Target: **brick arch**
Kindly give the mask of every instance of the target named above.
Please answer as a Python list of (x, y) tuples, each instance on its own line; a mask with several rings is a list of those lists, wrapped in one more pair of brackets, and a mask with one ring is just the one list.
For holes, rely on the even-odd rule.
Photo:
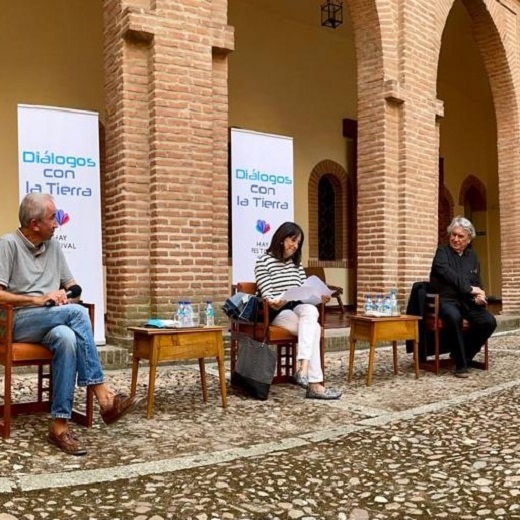
[[(358, 78), (362, 78), (364, 74), (368, 73), (368, 77), (383, 81), (386, 76), (397, 76), (398, 58), (393, 29), (394, 23), (393, 18), (395, 14), (389, 9), (378, 9), (378, 0), (349, 0), (346, 4), (351, 18), (356, 49), (357, 66)], [(360, 89), (359, 96), (364, 93)]]
[[(514, 174), (520, 161), (520, 153), (517, 144), (520, 139), (520, 115), (518, 101), (520, 95), (515, 89), (518, 79), (515, 44), (516, 31), (511, 28), (515, 24), (518, 13), (499, 2), (488, 0), (460, 0), (470, 16), (474, 39), (481, 55), (488, 75), (492, 93), (497, 127), (498, 181), (500, 186), (508, 189), (500, 189), (500, 204), (501, 254), (503, 313), (520, 312), (520, 294), (518, 293), (516, 280), (520, 277), (520, 266), (517, 261), (520, 250), (520, 209), (516, 195), (520, 190), (520, 178)], [(443, 27), (455, 0), (440, 0), (436, 3), (438, 18), (437, 52), (440, 51)]]
[[(308, 234), (309, 254), (309, 265), (319, 265), (331, 267), (347, 267), (353, 264), (351, 256), (355, 239), (355, 230), (352, 229), (354, 205), (352, 183), (345, 169), (337, 163), (331, 160), (323, 160), (314, 167), (309, 178), (308, 191), (309, 230)], [(319, 241), (318, 230), (318, 188), (320, 180), (326, 176), (330, 179), (336, 195), (336, 262), (319, 262), (319, 256), (318, 245)]]
[(471, 199), (471, 206), (473, 211), (487, 211), (487, 199), (486, 188), (480, 179), (473, 175), (470, 175), (465, 178), (460, 188), (459, 201), (459, 205), (465, 206), (469, 196)]

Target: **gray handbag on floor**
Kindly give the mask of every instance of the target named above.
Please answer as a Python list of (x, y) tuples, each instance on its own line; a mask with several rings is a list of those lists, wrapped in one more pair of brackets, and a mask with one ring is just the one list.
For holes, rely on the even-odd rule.
[(239, 340), (239, 345), (235, 370), (231, 376), (231, 384), (240, 388), (253, 397), (260, 400), (267, 400), (271, 384), (275, 373), (276, 365), (276, 354), (273, 347), (245, 336)]

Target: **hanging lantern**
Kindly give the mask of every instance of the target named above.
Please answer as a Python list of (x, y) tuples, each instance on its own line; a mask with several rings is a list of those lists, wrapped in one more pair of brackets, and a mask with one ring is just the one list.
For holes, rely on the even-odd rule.
[(326, 0), (321, 6), (321, 25), (325, 27), (329, 27), (334, 29), (343, 23), (343, 0)]

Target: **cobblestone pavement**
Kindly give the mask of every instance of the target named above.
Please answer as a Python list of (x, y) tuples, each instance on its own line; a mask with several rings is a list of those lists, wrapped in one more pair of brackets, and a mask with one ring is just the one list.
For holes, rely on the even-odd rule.
[[(150, 420), (145, 419), (145, 403), (113, 427), (104, 426), (97, 415), (93, 429), (75, 428), (90, 449), (87, 456), (78, 458), (65, 455), (45, 441), (48, 419), (45, 415), (16, 417), (10, 440), (0, 441), (0, 520), (73, 519), (124, 519), (151, 520), (172, 519), (221, 520), (327, 519), (350, 520), (394, 519), (520, 519), (520, 331), (496, 335), (490, 341), (490, 372), (472, 370), (469, 380), (457, 379), (445, 370), (439, 376), (421, 371), (419, 380), (415, 380), (410, 357), (400, 346), (398, 375), (393, 377), (391, 349), (378, 347), (372, 387), (365, 386), (368, 351), (356, 352), (354, 380), (346, 384), (346, 352), (329, 353), (326, 360), (329, 385), (344, 390), (341, 400), (328, 402), (304, 399), (304, 391), (292, 385), (275, 385), (267, 402), (254, 401), (229, 390), (227, 410), (221, 409), (216, 366), (208, 366), (209, 402), (202, 402), (197, 365), (161, 366), (156, 386), (155, 416)], [(110, 383), (123, 391), (129, 388), (130, 370), (107, 372)], [(17, 395), (29, 394), (30, 375), (16, 377)], [(145, 396), (148, 370), (140, 370), (138, 392)]]

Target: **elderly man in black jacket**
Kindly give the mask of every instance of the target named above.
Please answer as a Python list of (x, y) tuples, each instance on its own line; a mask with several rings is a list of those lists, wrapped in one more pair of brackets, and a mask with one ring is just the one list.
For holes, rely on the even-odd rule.
[[(431, 290), (438, 293), (440, 297), (440, 315), (446, 327), (446, 333), (450, 340), (450, 347), (451, 355), (455, 363), (455, 377), (468, 377), (468, 367), (472, 366), (472, 360), (496, 328), (496, 321), (493, 315), (486, 310), (487, 303), (486, 294), (482, 287), (480, 276), (480, 265), (476, 254), (469, 246), (472, 240), (476, 235), (474, 227), (468, 219), (459, 216), (454, 218), (448, 228), (449, 244), (439, 246), (433, 260), (430, 276)], [(463, 318), (467, 320), (471, 325), (469, 330), (463, 334), (462, 327)]]

